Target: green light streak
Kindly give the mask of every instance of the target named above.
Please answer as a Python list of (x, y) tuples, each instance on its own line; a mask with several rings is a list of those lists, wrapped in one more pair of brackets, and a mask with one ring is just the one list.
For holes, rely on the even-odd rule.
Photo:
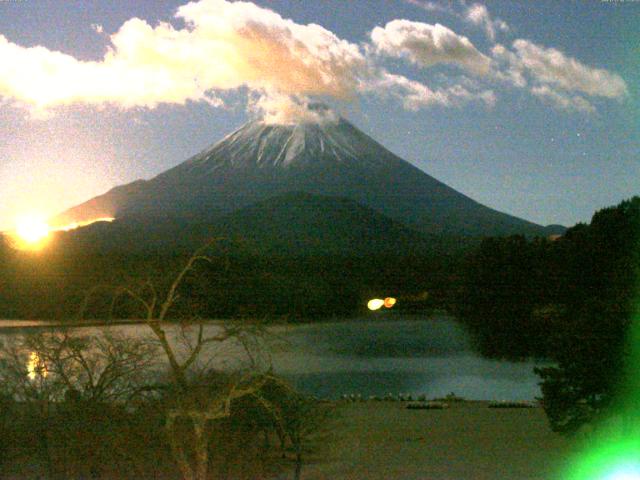
[[(625, 371), (618, 390), (617, 399), (608, 418), (596, 426), (596, 430), (587, 435), (579, 454), (570, 464), (559, 480), (640, 480), (640, 294), (640, 288), (636, 288), (636, 303), (627, 334), (628, 356), (625, 363)], [(636, 279), (640, 279), (636, 270)]]
[(615, 480), (640, 479), (640, 442), (637, 437), (625, 440), (618, 435), (612, 437), (600, 436), (595, 440), (596, 447), (585, 453), (576, 460), (570, 467), (563, 479), (568, 480)]

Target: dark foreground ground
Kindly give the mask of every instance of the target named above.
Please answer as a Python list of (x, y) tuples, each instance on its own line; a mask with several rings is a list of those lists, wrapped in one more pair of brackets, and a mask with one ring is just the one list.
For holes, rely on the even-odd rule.
[(303, 480), (330, 479), (369, 480), (539, 480), (557, 479), (570, 454), (569, 440), (550, 431), (542, 408), (520, 409), (490, 409), (487, 402), (454, 402), (448, 410), (408, 410), (403, 402), (368, 402), (338, 404), (326, 426), (326, 432), (316, 438), (316, 451), (304, 467), (302, 474)]

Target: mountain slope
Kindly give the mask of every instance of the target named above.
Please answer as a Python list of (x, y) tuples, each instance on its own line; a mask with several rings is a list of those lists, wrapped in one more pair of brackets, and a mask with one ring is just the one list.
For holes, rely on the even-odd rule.
[(66, 224), (103, 216), (150, 218), (172, 217), (197, 219), (223, 215), (261, 200), (294, 191), (327, 196), (347, 198), (373, 209), (412, 228), (431, 234), (464, 235), (503, 235), (508, 234), (547, 235), (545, 228), (527, 221), (485, 207), (442, 183), (390, 152), (344, 119), (340, 118), (334, 121), (293, 125), (269, 125), (258, 121), (250, 122), (203, 152), (147, 181), (139, 181), (119, 187), (65, 212), (55, 219), (55, 224)]
[(256, 253), (274, 255), (299, 255), (330, 254), (354, 256), (385, 254), (422, 254), (442, 247), (441, 243), (402, 225), (368, 207), (364, 207), (349, 199), (314, 195), (300, 192), (293, 192), (269, 198), (220, 217), (204, 219), (165, 218), (161, 220), (147, 221), (142, 218), (126, 217), (109, 224), (94, 224), (62, 235), (62, 241), (66, 243), (67, 249), (103, 251), (123, 250), (132, 253), (150, 251), (191, 252), (213, 238), (223, 238), (245, 253)]
[(378, 254), (424, 253), (430, 247), (426, 237), (371, 209), (360, 205), (350, 199), (313, 195), (297, 191), (268, 199), (238, 210), (221, 219), (219, 223), (219, 231), (230, 238), (241, 239), (260, 251), (272, 254), (344, 254), (355, 255)]

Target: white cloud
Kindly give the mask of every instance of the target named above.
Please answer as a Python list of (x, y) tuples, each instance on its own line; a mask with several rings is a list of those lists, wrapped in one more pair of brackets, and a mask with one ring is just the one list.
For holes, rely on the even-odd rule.
[(445, 5), (441, 3), (433, 1), (423, 0), (405, 0), (405, 2), (429, 12), (443, 12), (456, 15), (454, 9), (449, 5)]
[(527, 81), (525, 75), (524, 67), (515, 53), (500, 44), (496, 44), (492, 49), (491, 53), (495, 63), (492, 73), (493, 77), (497, 79), (511, 84), (517, 87), (522, 88), (527, 85)]
[(363, 92), (373, 91), (382, 96), (390, 96), (399, 99), (406, 109), (415, 111), (436, 105), (448, 107), (460, 107), (469, 102), (479, 101), (492, 108), (496, 100), (494, 92), (490, 90), (478, 91), (473, 91), (460, 84), (434, 90), (424, 84), (401, 75), (391, 73), (383, 70), (378, 75), (362, 88)]
[(626, 82), (618, 75), (609, 71), (588, 66), (556, 49), (541, 47), (528, 40), (518, 39), (513, 44), (513, 51), (500, 44), (495, 45), (492, 50), (493, 61), (492, 78), (505, 82), (519, 88), (530, 86), (529, 90), (532, 95), (557, 108), (568, 111), (591, 113), (595, 112), (595, 107), (586, 97), (603, 97), (613, 99), (623, 99), (628, 93)]
[(559, 92), (546, 85), (531, 88), (531, 93), (535, 96), (544, 100), (550, 103), (557, 108), (564, 110), (582, 112), (587, 113), (591, 113), (595, 112), (595, 108), (589, 101), (578, 95), (570, 95)]
[(483, 28), (488, 38), (493, 42), (495, 42), (496, 36), (496, 31), (501, 31), (505, 32), (509, 31), (509, 27), (507, 23), (500, 19), (492, 19), (485, 5), (474, 3), (465, 10), (464, 19), (468, 22), (472, 24)]
[(91, 24), (91, 27), (96, 33), (101, 34), (104, 32), (104, 29), (102, 25), (101, 24), (97, 24), (93, 23), (95, 24)]
[(178, 9), (176, 16), (184, 20), (186, 27), (178, 30), (166, 22), (153, 27), (143, 20), (134, 18), (125, 22), (119, 30), (110, 37), (111, 44), (102, 61), (87, 62), (43, 47), (26, 48), (15, 44), (0, 35), (0, 95), (34, 107), (38, 110), (76, 103), (100, 104), (109, 103), (125, 108), (140, 106), (153, 107), (160, 103), (184, 103), (188, 101), (207, 101), (220, 104), (215, 92), (243, 87), (287, 94), (345, 96), (353, 95), (358, 82), (359, 71), (367, 63), (358, 46), (341, 39), (319, 25), (299, 25), (271, 11), (246, 2), (231, 3), (224, 0), (203, 0), (184, 5)]
[[(370, 31), (370, 43), (355, 44), (340, 38), (320, 25), (296, 23), (272, 11), (249, 2), (232, 2), (225, 0), (199, 0), (179, 7), (175, 16), (185, 24), (179, 28), (162, 22), (154, 26), (139, 18), (131, 18), (109, 37), (110, 42), (104, 57), (96, 61), (84, 61), (42, 46), (23, 47), (0, 35), (0, 102), (12, 102), (29, 107), (35, 116), (46, 117), (56, 107), (75, 104), (110, 105), (125, 109), (138, 107), (153, 108), (161, 103), (182, 104), (192, 101), (206, 102), (215, 107), (223, 106), (224, 92), (245, 88), (252, 98), (250, 107), (270, 122), (322, 121), (321, 113), (309, 108), (310, 97), (321, 96), (337, 99), (350, 99), (362, 92), (399, 99), (407, 109), (416, 110), (434, 105), (459, 106), (469, 102), (481, 102), (490, 107), (497, 101), (494, 92), (485, 86), (497, 80), (523, 88), (530, 85), (532, 94), (565, 109), (588, 111), (593, 108), (585, 96), (620, 98), (627, 94), (626, 83), (617, 74), (589, 67), (555, 49), (546, 49), (526, 40), (516, 40), (511, 50), (501, 45), (494, 45), (490, 58), (479, 51), (468, 39), (444, 26), (398, 19)], [(433, 82), (437, 87), (385, 70), (379, 62), (389, 58), (402, 58), (424, 69), (439, 64), (455, 65), (473, 74), (485, 87), (465, 80), (464, 75), (447, 73), (444, 80)], [(482, 5), (474, 4), (466, 10), (470, 23), (501, 28)], [(405, 0), (428, 10), (446, 8), (443, 4), (421, 0)], [(100, 24), (91, 24), (94, 31), (107, 35)], [(580, 96), (565, 93), (578, 92)]]
[(287, 125), (301, 123), (333, 123), (338, 120), (338, 116), (331, 110), (319, 105), (314, 105), (308, 98), (281, 94), (270, 92), (266, 92), (250, 100), (250, 110), (256, 113), (265, 123), (270, 124)]
[(618, 75), (607, 70), (590, 67), (573, 58), (567, 56), (557, 49), (541, 47), (527, 40), (519, 39), (512, 44), (517, 56), (515, 60), (520, 68), (526, 69), (535, 81), (541, 84), (549, 84), (566, 91), (574, 91), (581, 92), (590, 96), (600, 96), (608, 98), (621, 98), (627, 95), (628, 91), (625, 81)]
[(371, 39), (377, 53), (385, 56), (406, 58), (411, 62), (422, 67), (428, 67), (440, 63), (458, 65), (477, 75), (484, 75), (488, 73), (491, 64), (490, 59), (477, 50), (475, 46), (466, 37), (457, 34), (448, 28), (440, 24), (433, 25), (424, 23), (398, 19), (388, 22), (384, 28), (376, 26), (371, 33)]

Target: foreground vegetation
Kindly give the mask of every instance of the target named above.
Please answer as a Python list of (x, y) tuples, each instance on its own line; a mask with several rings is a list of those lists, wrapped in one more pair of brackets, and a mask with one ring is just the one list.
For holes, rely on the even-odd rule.
[(630, 362), (631, 326), (637, 313), (640, 264), (640, 198), (636, 197), (617, 206), (597, 211), (589, 225), (577, 224), (556, 241), (539, 239), (529, 241), (521, 237), (485, 240), (477, 251), (469, 257), (463, 273), (459, 299), (455, 304), (459, 316), (475, 334), (482, 352), (490, 357), (515, 358), (538, 356), (555, 360), (557, 366), (537, 370), (541, 378), (545, 407), (553, 428), (558, 431), (571, 433), (611, 412), (612, 405), (625, 394), (621, 390), (626, 380), (625, 365)]
[[(15, 337), (0, 350), (0, 431), (3, 441), (0, 451), (0, 474), (15, 478), (79, 479), (92, 478), (181, 478), (185, 480), (205, 480), (211, 478), (255, 479), (270, 478), (283, 469), (292, 468), (296, 479), (300, 478), (306, 437), (318, 424), (322, 416), (318, 403), (299, 394), (273, 373), (264, 352), (263, 329), (249, 322), (223, 324), (214, 333), (205, 333), (203, 324), (192, 319), (180, 321), (180, 333), (176, 339), (169, 338), (164, 321), (177, 300), (179, 288), (199, 261), (210, 261), (198, 252), (186, 264), (165, 290), (158, 290), (151, 282), (138, 291), (123, 287), (110, 291), (109, 302), (114, 309), (124, 301), (137, 305), (154, 341), (143, 341), (106, 334), (88, 337), (66, 330)], [(97, 291), (87, 297), (87, 304), (97, 293), (101, 299), (106, 293)]]
[(257, 479), (270, 478), (280, 471), (300, 471), (307, 432), (313, 429), (321, 417), (317, 403), (298, 394), (271, 373), (257, 371), (256, 366), (247, 364), (233, 372), (202, 368), (192, 369), (181, 385), (175, 381), (174, 372), (161, 361), (160, 345), (104, 334), (90, 338), (59, 332), (28, 336), (13, 346), (4, 345), (0, 367), (0, 433), (3, 439), (0, 455), (0, 477), (12, 478), (82, 479), (95, 478), (174, 478), (201, 480), (211, 478)]

